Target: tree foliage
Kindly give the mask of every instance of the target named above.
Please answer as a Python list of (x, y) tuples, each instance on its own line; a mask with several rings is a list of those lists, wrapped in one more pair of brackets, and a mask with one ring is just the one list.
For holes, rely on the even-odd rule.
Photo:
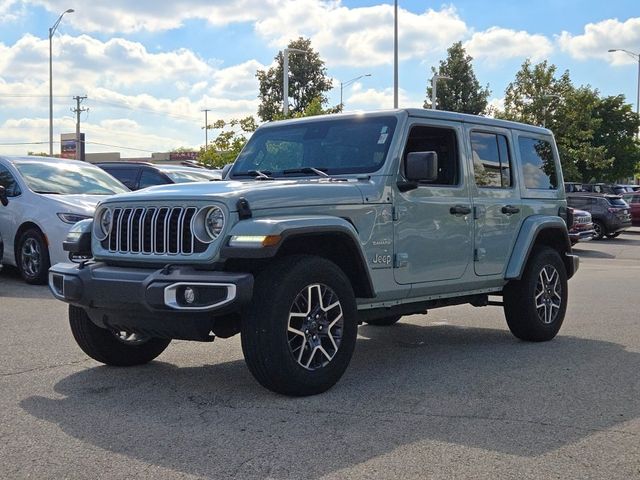
[[(290, 42), (288, 48), (303, 50), (306, 53), (299, 53), (289, 52), (289, 89), (288, 96), (291, 102), (289, 109), (290, 116), (295, 116), (303, 112), (315, 101), (319, 101), (321, 109), (327, 102), (326, 92), (332, 89), (332, 81), (326, 74), (325, 63), (311, 46), (311, 40), (300, 37), (296, 40)], [(261, 102), (258, 109), (258, 115), (261, 120), (268, 121), (283, 118), (282, 102), (283, 94), (283, 53), (279, 52), (275, 57), (276, 65), (266, 70), (258, 70), (256, 75), (259, 81), (259, 98)]]
[(599, 181), (616, 181), (633, 175), (640, 160), (640, 146), (634, 136), (639, 124), (638, 117), (622, 96), (601, 97), (598, 91), (588, 86), (574, 87), (568, 71), (557, 77), (557, 67), (544, 61), (534, 66), (527, 59), (505, 91), (504, 111), (496, 112), (497, 117), (535, 125), (545, 126), (554, 132), (561, 159), (565, 180), (586, 182)]
[(220, 130), (218, 134), (209, 144), (207, 148), (202, 147), (198, 155), (198, 161), (207, 166), (219, 168), (234, 161), (246, 143), (251, 133), (257, 129), (257, 124), (254, 117), (250, 116), (240, 119), (233, 119), (228, 122), (221, 120), (217, 120), (212, 125), (207, 125), (207, 129), (213, 129)]
[[(447, 60), (441, 61), (438, 69), (432, 68), (432, 73), (451, 77), (451, 80), (442, 80), (438, 83), (436, 91), (436, 104), (439, 109), (463, 113), (476, 114), (484, 113), (487, 107), (487, 100), (490, 94), (488, 86), (482, 88), (473, 71), (472, 62), (473, 58), (467, 54), (461, 42), (455, 42), (447, 51)], [(431, 108), (432, 88), (430, 84), (427, 88), (427, 97), (424, 103), (424, 108)]]

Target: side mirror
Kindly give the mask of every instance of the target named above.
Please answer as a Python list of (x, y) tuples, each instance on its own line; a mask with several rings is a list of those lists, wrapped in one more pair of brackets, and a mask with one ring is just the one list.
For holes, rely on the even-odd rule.
[(8, 203), (8, 198), (7, 196), (5, 187), (0, 185), (0, 202), (3, 206), (7, 206), (9, 202)]
[(436, 180), (438, 176), (438, 159), (436, 151), (428, 151), (426, 152), (412, 152), (408, 153), (405, 166), (406, 179), (411, 182), (430, 181)]
[(233, 163), (230, 163), (223, 166), (221, 174), (221, 179), (224, 180), (229, 172), (233, 166)]

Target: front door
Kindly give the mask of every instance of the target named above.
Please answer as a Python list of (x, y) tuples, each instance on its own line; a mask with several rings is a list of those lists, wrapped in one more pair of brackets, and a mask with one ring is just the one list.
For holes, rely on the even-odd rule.
[(474, 200), (475, 234), (474, 251), (474, 270), (477, 275), (495, 275), (503, 272), (517, 235), (522, 217), (520, 196), (514, 180), (515, 176), (512, 167), (513, 152), (509, 132), (502, 129), (483, 127), (479, 129), (468, 125), (468, 133), (473, 183), (471, 187)]
[(403, 180), (404, 161), (409, 152), (436, 151), (438, 158), (438, 178), (430, 183), (421, 183), (414, 189), (403, 192), (397, 190), (394, 200), (394, 277), (399, 284), (410, 284), (451, 280), (461, 278), (472, 259), (472, 237), (473, 215), (462, 155), (464, 150), (461, 140), (463, 131), (460, 123), (452, 122), (437, 122), (430, 120), (428, 124), (416, 120), (410, 127), (403, 154), (399, 179)]

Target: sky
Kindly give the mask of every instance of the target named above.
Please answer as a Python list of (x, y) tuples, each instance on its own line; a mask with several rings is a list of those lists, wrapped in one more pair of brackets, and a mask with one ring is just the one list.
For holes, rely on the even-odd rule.
[[(118, 151), (124, 157), (138, 157), (182, 147), (199, 148), (205, 142), (203, 109), (209, 109), (209, 121), (256, 115), (259, 102), (256, 71), (273, 65), (275, 55), (293, 39), (306, 36), (324, 61), (335, 88), (328, 93), (330, 106), (340, 102), (340, 83), (369, 74), (343, 88), (345, 111), (393, 108), (393, 3), (370, 0), (92, 0), (0, 0), (0, 155), (48, 151), (49, 125), (49, 53), (48, 30), (65, 9), (76, 10), (64, 16), (53, 38), (54, 141), (59, 142), (60, 134), (75, 132), (74, 96), (87, 96), (81, 116), (82, 131), (86, 134), (87, 152)], [(635, 109), (639, 62), (624, 53), (608, 53), (607, 49), (624, 49), (640, 53), (640, 10), (638, 0), (455, 0), (445, 4), (423, 0), (399, 0), (399, 107), (422, 107), (432, 66), (437, 66), (453, 42), (461, 41), (471, 57), (478, 81), (491, 89), (491, 103), (500, 106), (506, 89), (525, 59), (535, 62), (546, 60), (569, 72), (575, 85), (589, 84), (605, 95), (624, 94)]]

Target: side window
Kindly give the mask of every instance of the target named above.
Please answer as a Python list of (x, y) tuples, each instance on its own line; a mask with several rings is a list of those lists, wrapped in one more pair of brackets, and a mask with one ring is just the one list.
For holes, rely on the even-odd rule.
[(525, 186), (530, 189), (537, 189), (554, 190), (558, 188), (558, 183), (555, 162), (551, 143), (544, 140), (520, 136), (518, 140)]
[(11, 173), (7, 168), (0, 164), (0, 185), (5, 186), (7, 197), (13, 197), (17, 196), (21, 194), (20, 188), (15, 179)]
[(511, 187), (511, 164), (506, 136), (490, 133), (472, 132), (470, 136), (472, 148), (472, 156), (476, 186), (483, 188), (507, 188)]
[(436, 180), (428, 183), (430, 185), (449, 186), (458, 185), (460, 172), (456, 133), (453, 129), (436, 127), (418, 126), (413, 126), (410, 131), (403, 158), (406, 159), (408, 153), (434, 151), (438, 157), (438, 176)]
[(149, 169), (143, 169), (140, 179), (139, 184), (139, 189), (145, 188), (150, 186), (159, 185), (170, 183), (164, 176), (157, 172), (153, 170)]
[(109, 168), (105, 170), (122, 183), (129, 188), (135, 188), (137, 178), (139, 170), (138, 168)]

